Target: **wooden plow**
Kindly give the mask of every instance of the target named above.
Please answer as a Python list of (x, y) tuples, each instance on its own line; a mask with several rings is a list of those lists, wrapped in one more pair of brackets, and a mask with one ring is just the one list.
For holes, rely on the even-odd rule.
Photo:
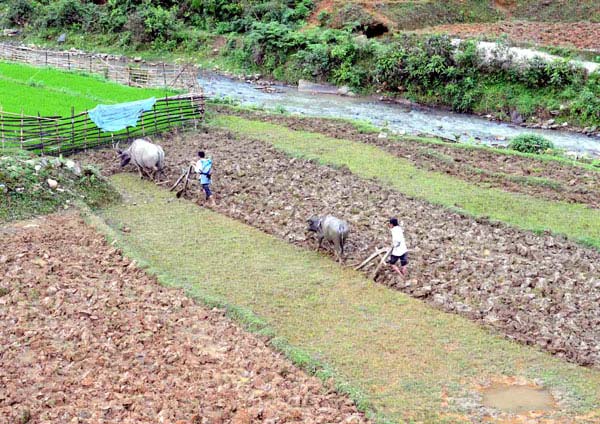
[(386, 260), (391, 253), (393, 248), (378, 248), (367, 258), (364, 261), (354, 268), (355, 270), (359, 270), (363, 268), (372, 261), (376, 259), (380, 259), (379, 263), (371, 275), (370, 278), (374, 280), (376, 279), (380, 271)]
[(173, 191), (183, 180), (183, 187), (176, 192), (176, 197), (179, 198), (187, 192), (187, 189), (189, 181), (189, 177), (194, 166), (190, 165), (189, 165), (186, 170), (184, 170), (182, 174), (175, 183), (170, 189), (169, 191)]

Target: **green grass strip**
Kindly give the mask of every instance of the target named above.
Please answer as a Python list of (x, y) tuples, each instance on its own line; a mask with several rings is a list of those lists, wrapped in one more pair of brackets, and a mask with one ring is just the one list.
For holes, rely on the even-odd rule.
[(268, 143), (290, 155), (315, 160), (327, 165), (346, 166), (358, 177), (376, 179), (381, 183), (407, 195), (422, 199), (476, 216), (484, 216), (535, 232), (549, 230), (585, 244), (600, 249), (600, 211), (580, 204), (543, 200), (531, 196), (506, 192), (495, 188), (484, 188), (449, 175), (419, 169), (409, 161), (392, 155), (377, 147), (358, 142), (336, 139), (316, 133), (292, 130), (284, 126), (230, 116), (220, 115), (212, 118), (210, 125), (225, 128), (241, 136), (254, 138)]
[(43, 116), (66, 116), (71, 114), (71, 107), (75, 107), (75, 114), (93, 108), (98, 104), (112, 104), (154, 97), (162, 97), (176, 93), (171, 90), (141, 88), (131, 87), (108, 81), (100, 77), (78, 73), (11, 63), (0, 62), (0, 107), (4, 112), (23, 113), (27, 115), (35, 115), (39, 112)]
[[(366, 280), (361, 274), (342, 267), (320, 254), (295, 247), (246, 225), (195, 205), (191, 202), (176, 200), (172, 193), (143, 181), (132, 175), (116, 175), (112, 180), (123, 195), (124, 203), (102, 210), (102, 218), (116, 232), (126, 253), (140, 263), (148, 265), (169, 284), (184, 288), (192, 295), (204, 299), (217, 299), (238, 309), (234, 316), (259, 330), (268, 326), (268, 333), (278, 335), (273, 343), (308, 370), (319, 370), (318, 364), (329, 364), (324, 375), (335, 376), (364, 406), (370, 404), (375, 408), (381, 422), (421, 422), (435, 423), (464, 422), (466, 402), (461, 399), (474, 399), (474, 385), (494, 376), (505, 375), (537, 379), (564, 398), (563, 415), (569, 416), (594, 411), (600, 393), (600, 372), (565, 363), (547, 354), (491, 334), (466, 319), (441, 312), (403, 294)], [(442, 406), (444, 392), (450, 397), (449, 407)], [(128, 232), (118, 231), (125, 226), (129, 228)]]

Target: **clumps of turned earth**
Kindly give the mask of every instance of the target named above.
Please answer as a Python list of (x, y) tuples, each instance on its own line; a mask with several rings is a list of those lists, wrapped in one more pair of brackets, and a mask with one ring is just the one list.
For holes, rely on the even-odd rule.
[[(207, 150), (214, 160), (214, 191), (217, 197), (216, 210), (292, 243), (314, 249), (318, 243), (306, 231), (306, 219), (315, 214), (332, 214), (349, 221), (351, 228), (345, 265), (355, 266), (372, 253), (374, 249), (389, 245), (388, 217), (396, 216), (403, 220), (409, 249), (409, 276), (403, 279), (386, 269), (378, 281), (428, 302), (444, 310), (457, 313), (491, 326), (510, 338), (535, 345), (578, 364), (600, 366), (600, 334), (597, 330), (600, 323), (600, 252), (579, 245), (562, 237), (548, 234), (538, 235), (484, 219), (475, 219), (409, 197), (371, 181), (358, 178), (346, 169), (335, 169), (298, 158), (292, 158), (264, 143), (234, 136), (226, 131), (206, 128), (203, 132), (161, 140), (166, 153), (168, 179), (175, 181), (199, 149)], [(106, 173), (118, 172), (119, 168), (111, 151), (97, 151), (87, 155), (87, 160), (103, 165)], [(204, 199), (198, 184), (193, 184), (188, 199)], [(369, 276), (376, 264), (364, 268)]]
[(95, 423), (100, 422), (176, 424), (282, 422), (311, 423), (362, 423), (367, 421), (350, 400), (301, 371), (267, 346), (266, 340), (247, 333), (217, 310), (209, 310), (197, 305), (178, 290), (165, 289), (89, 227), (75, 214), (67, 213), (0, 228), (0, 355), (0, 422), (28, 422)]
[(600, 208), (600, 169), (595, 171), (579, 166), (572, 166), (564, 163), (514, 155), (507, 155), (484, 149), (468, 149), (455, 147), (450, 144), (426, 144), (413, 141), (402, 142), (379, 137), (377, 133), (362, 133), (350, 123), (328, 119), (302, 118), (251, 111), (236, 111), (223, 107), (218, 107), (219, 113), (232, 114), (262, 121), (281, 124), (295, 130), (317, 132), (336, 138), (358, 141), (375, 145), (398, 157), (406, 159), (422, 169), (450, 174), (470, 182), (498, 188), (507, 191), (531, 195), (540, 198), (585, 204), (594, 208)]

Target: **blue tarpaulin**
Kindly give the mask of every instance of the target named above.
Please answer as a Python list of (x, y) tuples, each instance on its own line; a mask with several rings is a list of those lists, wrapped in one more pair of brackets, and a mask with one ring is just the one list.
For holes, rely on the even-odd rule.
[(100, 128), (104, 131), (108, 131), (112, 132), (121, 130), (131, 126), (136, 126), (138, 120), (143, 112), (152, 109), (157, 99), (153, 97), (149, 99), (111, 105), (98, 105), (93, 109), (88, 112), (90, 119)]

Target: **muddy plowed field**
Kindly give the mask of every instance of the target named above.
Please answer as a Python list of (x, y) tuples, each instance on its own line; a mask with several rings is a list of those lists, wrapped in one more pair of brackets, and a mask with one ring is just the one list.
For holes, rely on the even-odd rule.
[[(305, 221), (311, 215), (329, 213), (350, 221), (351, 229), (346, 265), (358, 264), (376, 248), (389, 245), (389, 231), (386, 225), (389, 216), (398, 216), (404, 223), (410, 254), (409, 277), (405, 279), (386, 271), (379, 281), (445, 310), (461, 314), (495, 328), (510, 338), (535, 345), (580, 364), (600, 366), (600, 253), (559, 237), (539, 236), (482, 219), (476, 220), (403, 195), (373, 182), (360, 179), (343, 169), (334, 169), (288, 156), (261, 142), (236, 138), (226, 131), (207, 129), (205, 133), (163, 140), (169, 167), (168, 177), (173, 182), (199, 149), (206, 149), (215, 160), (214, 187), (218, 201), (216, 210), (295, 244), (315, 248), (317, 242), (305, 233)], [(112, 151), (96, 151), (85, 156), (87, 160), (104, 165), (107, 173), (119, 172)], [(201, 197), (196, 183), (189, 198)]]
[(513, 155), (509, 156), (482, 149), (468, 149), (452, 146), (452, 144), (427, 144), (416, 142), (400, 142), (377, 138), (378, 134), (361, 133), (351, 124), (329, 119), (307, 119), (285, 116), (278, 116), (255, 112), (232, 111), (227, 108), (218, 108), (219, 113), (227, 113), (268, 122), (281, 124), (296, 130), (317, 132), (336, 138), (358, 141), (375, 145), (398, 157), (404, 158), (423, 169), (446, 173), (471, 182), (512, 192), (532, 195), (541, 198), (586, 204), (594, 208), (600, 208), (600, 169), (594, 171), (576, 166), (571, 166), (555, 161), (546, 161)]
[(600, 35), (600, 23), (584, 22), (559, 22), (555, 23), (543, 22), (513, 21), (504, 21), (506, 22), (488, 23), (460, 24), (443, 25), (427, 28), (420, 31), (427, 33), (439, 33), (448, 34), (460, 37), (477, 37), (481, 36), (496, 37), (507, 35), (509, 39), (518, 42), (531, 43), (544, 46), (558, 46), (588, 50), (600, 51), (600, 46), (598, 42)]
[(283, 422), (308, 423), (356, 423), (367, 422), (350, 400), (323, 387), (319, 380), (308, 376), (266, 346), (265, 341), (245, 332), (216, 310), (208, 310), (196, 305), (179, 291), (164, 289), (113, 248), (73, 213), (45, 218), (23, 225), (0, 228), (0, 422), (9, 423), (169, 423), (173, 424)]

